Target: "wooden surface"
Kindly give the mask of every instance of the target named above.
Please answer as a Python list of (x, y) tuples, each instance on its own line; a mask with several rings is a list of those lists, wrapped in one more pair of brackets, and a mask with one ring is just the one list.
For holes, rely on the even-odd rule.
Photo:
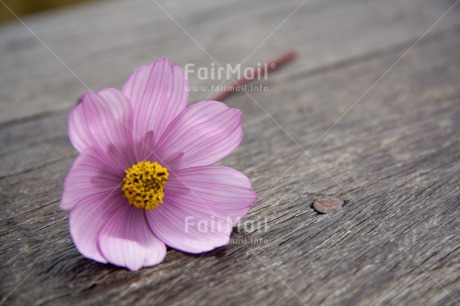
[[(254, 305), (456, 305), (460, 299), (460, 197), (460, 3), (441, 18), (455, 2), (448, 0), (390, 0), (384, 1), (332, 0), (280, 1), (272, 0), (172, 1), (102, 1), (32, 16), (0, 28), (0, 185), (0, 302), (4, 305), (160, 305)], [(109, 265), (98, 264), (79, 255), (69, 236), (67, 214), (58, 209), (63, 178), (77, 155), (66, 136), (67, 113), (85, 90), (120, 86), (134, 68), (165, 55), (180, 65), (211, 66), (212, 58), (221, 63), (252, 65), (293, 48), (299, 50), (299, 59), (260, 83), (270, 89), (265, 92), (240, 93), (226, 100), (230, 106), (243, 109), (245, 136), (241, 146), (221, 163), (238, 169), (250, 177), (260, 198), (244, 221), (268, 220), (268, 231), (239, 226), (233, 233), (234, 244), (201, 256), (191, 256), (170, 249), (163, 264), (134, 273)], [(333, 214), (317, 214), (311, 206), (316, 197), (326, 194), (346, 200), (344, 207)], [(219, 85), (219, 81), (190, 77), (191, 85)], [(205, 99), (211, 92), (193, 91), (191, 102)]]

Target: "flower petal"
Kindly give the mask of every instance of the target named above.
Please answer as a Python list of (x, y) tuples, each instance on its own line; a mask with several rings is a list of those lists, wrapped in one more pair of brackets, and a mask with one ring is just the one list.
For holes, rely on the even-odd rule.
[(100, 230), (111, 217), (120, 205), (129, 205), (123, 196), (121, 186), (123, 175), (123, 170), (116, 167), (112, 162), (111, 158), (107, 158), (103, 152), (102, 154), (94, 147), (85, 150), (79, 155), (65, 178), (60, 208), (64, 210), (70, 210), (69, 222), (70, 232), (77, 248), (81, 254), (88, 258), (101, 262), (107, 262), (98, 247), (98, 238)]
[(166, 246), (157, 238), (153, 234), (147, 222), (144, 210), (140, 209), (134, 208), (127, 204), (121, 206), (107, 223), (101, 231), (99, 237), (99, 247), (104, 257), (111, 263), (120, 266), (126, 267), (132, 271), (136, 271), (142, 267), (155, 265), (161, 262), (164, 258), (166, 254)]
[(120, 167), (121, 162), (114, 158), (116, 154), (108, 156), (94, 148), (86, 150), (78, 156), (68, 173), (63, 184), (63, 190), (60, 204), (60, 208), (64, 210), (69, 210), (80, 204), (88, 202), (88, 198), (92, 199), (112, 193), (122, 194), (121, 187), (124, 174), (123, 167)]
[(135, 156), (136, 161), (141, 161), (150, 160), (152, 159), (152, 155), (155, 156), (155, 154), (153, 150), (154, 146), (154, 142), (153, 144), (154, 138), (153, 134), (154, 135), (153, 131), (148, 131), (145, 135), (140, 141), (136, 141), (134, 146), (134, 150)]
[[(238, 146), (241, 141), (243, 134), (241, 123), (241, 111), (230, 108), (223, 103), (212, 101), (205, 101), (193, 105), (189, 107), (172, 122), (159, 141), (156, 147), (159, 155), (164, 159), (163, 163), (173, 170), (197, 166), (208, 165), (220, 160), (229, 154)], [(183, 156), (171, 160), (166, 157), (176, 156), (178, 152), (182, 152)]]
[(166, 200), (153, 211), (147, 211), (146, 213), (151, 229), (159, 239), (172, 248), (186, 252), (196, 254), (212, 250), (219, 247), (227, 245), (229, 241), (229, 237), (232, 230), (232, 225), (230, 221), (213, 214), (208, 208), (200, 211), (201, 207), (193, 207), (189, 205), (182, 205), (176, 202)]
[(201, 253), (228, 244), (229, 238), (233, 225), (242, 218), (257, 200), (257, 196), (253, 190), (249, 181), (245, 175), (231, 168), (220, 166), (203, 166), (176, 171), (170, 178), (166, 186), (164, 203), (151, 212), (147, 212), (148, 221), (154, 233), (167, 245), (176, 249), (191, 253)]
[(110, 145), (126, 144), (132, 142), (131, 123), (132, 111), (131, 106), (127, 98), (121, 92), (116, 89), (105, 89), (97, 92), (86, 92), (79, 103), (74, 107), (69, 116), (68, 134), (72, 144), (79, 152), (83, 152), (87, 148), (95, 146), (105, 150)]
[(168, 59), (162, 58), (153, 63), (141, 67), (135, 70), (124, 85), (122, 91), (130, 100), (133, 106), (134, 114), (133, 131), (138, 137), (142, 137), (149, 131), (153, 131), (154, 143), (158, 140), (172, 120), (185, 109), (188, 99), (188, 82), (185, 73), (181, 67), (171, 64)]
[(107, 261), (100, 251), (98, 245), (98, 239), (100, 231), (104, 226), (112, 217), (117, 210), (123, 205), (129, 205), (125, 199), (118, 194), (112, 194), (97, 194), (86, 197), (84, 203), (73, 208), (70, 212), (69, 221), (70, 233), (75, 244), (80, 253), (86, 257), (105, 264)]
[[(177, 170), (171, 177), (165, 187), (166, 198), (174, 197), (177, 202), (192, 202), (199, 207), (204, 204), (212, 209), (214, 213), (220, 214), (224, 218), (230, 217), (234, 224), (244, 217), (252, 206), (258, 199), (256, 192), (254, 191), (248, 178), (242, 173), (232, 168), (219, 165), (210, 165)], [(189, 191), (185, 192), (184, 187)]]

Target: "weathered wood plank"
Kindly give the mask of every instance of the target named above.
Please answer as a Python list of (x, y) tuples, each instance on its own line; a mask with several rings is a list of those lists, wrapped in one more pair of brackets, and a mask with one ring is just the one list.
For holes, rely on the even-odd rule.
[[(299, 61), (258, 84), (267, 85), (270, 91), (249, 93), (263, 109), (258, 106), (245, 94), (237, 94), (226, 102), (244, 111), (245, 136), (242, 146), (222, 162), (248, 174), (261, 198), (248, 215), (246, 222), (269, 218), (268, 232), (242, 227), (235, 230), (232, 238), (241, 240), (208, 254), (193, 257), (171, 249), (161, 265), (134, 273), (87, 260), (78, 254), (69, 236), (66, 214), (58, 210), (62, 180), (76, 155), (66, 138), (66, 122), (68, 110), (84, 88), (18, 24), (0, 29), (1, 105), (0, 196), (0, 300), (7, 304), (194, 304), (392, 304), (455, 304), (460, 298), (459, 279), (460, 93), (460, 30), (456, 8), (425, 38), (322, 139), (323, 134), (424, 31), (450, 7), (451, 1), (407, 1), (371, 2), (331, 1), (307, 1), (249, 60), (267, 58), (289, 46), (296, 46), (301, 54)], [(165, 53), (181, 64), (191, 61), (205, 66), (211, 61), (158, 10), (146, 11), (147, 2), (139, 1), (132, 5), (127, 2), (110, 2), (30, 18), (30, 25), (90, 87), (119, 86), (133, 68)], [(265, 8), (262, 2), (227, 1), (222, 6), (203, 0), (189, 13), (181, 1), (162, 3), (218, 61), (233, 63), (240, 61), (258, 45), (253, 37), (264, 38), (299, 3), (294, 1), (281, 5), (274, 1)], [(319, 195), (333, 195), (346, 201), (345, 206), (335, 214), (318, 215), (310, 206)], [(191, 77), (191, 83), (209, 85), (214, 83)], [(208, 94), (195, 92), (194, 101)], [(111, 39), (120, 32), (120, 43)], [(150, 33), (148, 26), (158, 28), (158, 32)], [(87, 16), (88, 24), (81, 24), (82, 16)], [(104, 12), (100, 23), (93, 20)]]

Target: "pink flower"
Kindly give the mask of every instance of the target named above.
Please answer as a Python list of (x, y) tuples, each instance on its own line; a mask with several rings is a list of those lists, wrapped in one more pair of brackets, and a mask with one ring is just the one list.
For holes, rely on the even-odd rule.
[(188, 253), (199, 253), (209, 251), (228, 244), (233, 225), (243, 217), (258, 199), (247, 177), (234, 169), (218, 165), (210, 165), (225, 157), (237, 147), (242, 139), (241, 112), (220, 102), (210, 101), (200, 102), (186, 108), (188, 97), (188, 83), (183, 69), (164, 58), (152, 63), (138, 68), (125, 83), (121, 91), (112, 88), (84, 94), (80, 103), (70, 112), (68, 129), (69, 137), (73, 145), (80, 153), (65, 179), (60, 209), (69, 210), (70, 233), (79, 252), (86, 257), (102, 263), (109, 263), (135, 270), (160, 263), (166, 255), (166, 245)]

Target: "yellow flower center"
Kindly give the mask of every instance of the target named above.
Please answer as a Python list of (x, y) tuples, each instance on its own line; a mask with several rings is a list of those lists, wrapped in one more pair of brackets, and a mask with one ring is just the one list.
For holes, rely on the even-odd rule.
[(139, 208), (150, 210), (154, 209), (163, 202), (164, 191), (163, 188), (166, 184), (169, 175), (167, 169), (156, 162), (142, 161), (135, 164), (125, 171), (125, 175), (123, 182), (122, 190), (130, 205)]

